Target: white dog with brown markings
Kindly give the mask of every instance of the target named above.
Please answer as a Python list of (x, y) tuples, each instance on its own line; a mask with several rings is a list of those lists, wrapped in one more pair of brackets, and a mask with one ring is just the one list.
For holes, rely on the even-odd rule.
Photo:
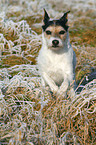
[(67, 21), (68, 23), (68, 19), (67, 19), (69, 11), (65, 13), (64, 14), (60, 19), (55, 20), (51, 20), (46, 11), (45, 9), (44, 12), (44, 24), (42, 27), (43, 31), (42, 32), (42, 47), (39, 53), (37, 60), (40, 73), (40, 74), (42, 78), (42, 85), (44, 86), (48, 85), (53, 93), (60, 95), (66, 95), (66, 93), (70, 86), (70, 93), (73, 97), (75, 94), (75, 90), (74, 92), (75, 84), (75, 72), (76, 58), (75, 53), (72, 48), (70, 44), (69, 34), (68, 29), (69, 27)]

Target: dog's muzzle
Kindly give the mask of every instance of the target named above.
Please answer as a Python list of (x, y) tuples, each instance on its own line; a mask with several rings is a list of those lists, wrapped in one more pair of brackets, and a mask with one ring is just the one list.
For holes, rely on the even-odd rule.
[(52, 41), (52, 47), (58, 47), (59, 41), (55, 39), (55, 40)]

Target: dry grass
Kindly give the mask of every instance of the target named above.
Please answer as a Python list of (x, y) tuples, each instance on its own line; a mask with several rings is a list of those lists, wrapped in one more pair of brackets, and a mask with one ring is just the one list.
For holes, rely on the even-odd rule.
[(95, 133), (96, 103), (96, 78), (92, 81), (86, 84), (81, 92), (72, 98), (68, 94), (68, 98), (64, 98), (64, 96), (55, 96), (51, 94), (49, 88), (42, 88), (41, 81), (36, 64), (36, 58), (38, 54), (39, 50), (41, 46), (41, 33), (42, 13), (43, 15), (42, 8), (46, 8), (49, 12), (52, 17), (56, 16), (57, 17), (61, 16), (62, 12), (70, 9), (71, 13), (69, 14), (70, 36), (72, 46), (76, 53), (77, 60), (76, 73), (76, 80), (78, 84), (83, 81), (84, 77), (96, 69), (96, 47), (95, 20), (95, 15), (96, 15), (94, 6), (95, 4), (91, 0), (87, 1), (77, 1), (75, 0), (71, 2), (64, 0), (65, 1), (59, 0), (54, 1), (52, 0), (40, 0), (42, 1), (36, 0), (27, 0), (29, 1), (22, 0), (18, 1), (6, 0), (8, 2), (2, 1), (0, 7), (0, 69), (0, 135), (0, 144), (19, 145), (34, 145), (84, 145), (95, 145)]

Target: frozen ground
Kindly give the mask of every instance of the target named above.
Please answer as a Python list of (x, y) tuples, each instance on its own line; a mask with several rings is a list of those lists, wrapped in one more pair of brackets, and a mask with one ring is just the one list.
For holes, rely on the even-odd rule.
[[(1, 0), (0, 3), (0, 144), (4, 144), (31, 145), (64, 145), (71, 144), (82, 145), (80, 144), (89, 145), (95, 145), (95, 132), (96, 104), (96, 32), (96, 0), (29, 0)], [(69, 19), (70, 31), (70, 40), (73, 48), (76, 53), (77, 60), (76, 73), (76, 79), (80, 92), (75, 98), (71, 99), (68, 95), (68, 99), (61, 98), (60, 100), (58, 96), (54, 96), (47, 90), (49, 88), (43, 89), (40, 83), (40, 77), (38, 73), (38, 69), (36, 65), (36, 58), (40, 49), (41, 45), (41, 27), (42, 23), (43, 7), (47, 10), (51, 17), (59, 18), (65, 11), (70, 10)], [(81, 92), (80, 85), (85, 85)], [(90, 81), (88, 84), (88, 78)]]

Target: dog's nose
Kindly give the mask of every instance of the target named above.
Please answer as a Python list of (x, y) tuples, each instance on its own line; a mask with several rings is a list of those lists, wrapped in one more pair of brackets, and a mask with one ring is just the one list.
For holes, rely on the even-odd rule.
[(52, 43), (55, 47), (56, 46), (59, 44), (59, 41), (55, 39), (55, 40), (52, 41)]

